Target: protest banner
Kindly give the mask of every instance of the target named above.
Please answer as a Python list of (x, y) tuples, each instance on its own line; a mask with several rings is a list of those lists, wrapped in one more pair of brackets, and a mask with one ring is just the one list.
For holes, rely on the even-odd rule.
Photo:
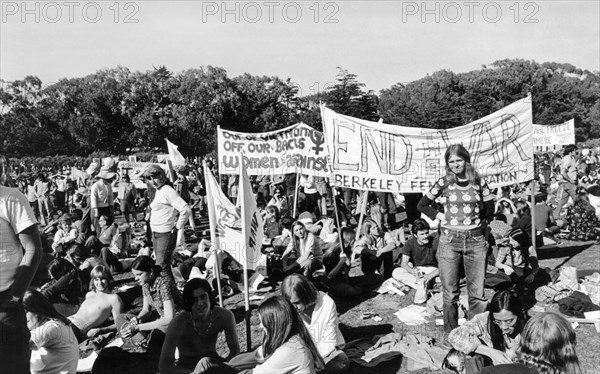
[(533, 125), (533, 144), (536, 150), (544, 150), (560, 148), (565, 145), (575, 144), (575, 126), (574, 119), (570, 120), (558, 125)]
[(167, 173), (167, 165), (163, 164), (143, 162), (119, 161), (117, 168), (120, 176), (126, 174), (130, 177), (130, 181), (134, 184), (136, 188), (140, 189), (146, 189), (147, 187), (142, 177), (143, 173), (149, 165), (155, 164), (161, 166)]
[[(243, 165), (249, 175), (277, 175), (289, 173), (302, 173), (317, 176), (329, 176), (328, 153), (325, 147), (323, 133), (315, 130), (303, 123), (299, 123), (277, 131), (258, 133), (249, 133), (235, 132), (218, 128), (218, 136), (219, 170), (220, 174), (238, 174), (240, 157), (243, 161)], [(240, 156), (243, 151), (244, 155)]]
[(405, 127), (368, 121), (339, 114), (323, 106), (321, 108), (325, 136), (334, 175), (332, 179), (334, 185), (356, 189), (377, 191), (418, 192), (427, 191), (445, 172), (444, 154), (448, 145), (461, 142), (470, 152), (473, 164), (492, 188), (532, 180), (534, 173), (533, 155), (531, 98), (527, 97), (479, 120), (460, 127), (449, 129), (437, 129)]

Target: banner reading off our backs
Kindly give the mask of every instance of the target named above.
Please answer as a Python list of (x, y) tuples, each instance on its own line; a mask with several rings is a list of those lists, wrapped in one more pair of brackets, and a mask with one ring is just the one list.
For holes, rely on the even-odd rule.
[(235, 174), (239, 172), (240, 153), (243, 153), (242, 159), (243, 165), (249, 175), (275, 175), (291, 173), (303, 173), (316, 176), (327, 176), (331, 174), (328, 162), (328, 154), (323, 133), (315, 130), (303, 123), (299, 123), (278, 131), (259, 133), (244, 133), (225, 130), (218, 128), (219, 173), (224, 174)]
[(534, 171), (533, 157), (531, 97), (527, 97), (479, 120), (457, 128), (440, 130), (436, 129), (405, 127), (372, 122), (342, 115), (322, 106), (321, 110), (324, 126), (324, 131), (334, 173), (332, 183), (336, 186), (365, 190), (409, 192), (426, 192), (445, 172), (444, 154), (448, 145), (461, 142), (470, 152), (472, 162), (491, 187), (508, 185), (533, 179)]

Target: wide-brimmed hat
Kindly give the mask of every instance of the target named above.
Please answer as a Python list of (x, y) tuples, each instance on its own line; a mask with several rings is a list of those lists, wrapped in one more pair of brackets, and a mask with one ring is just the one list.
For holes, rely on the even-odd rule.
[(104, 179), (112, 179), (116, 174), (116, 173), (107, 168), (103, 167), (102, 167), (98, 175), (99, 178)]
[(99, 167), (99, 163), (94, 161), (90, 165), (86, 170), (85, 172), (89, 175), (93, 175), (97, 172)]

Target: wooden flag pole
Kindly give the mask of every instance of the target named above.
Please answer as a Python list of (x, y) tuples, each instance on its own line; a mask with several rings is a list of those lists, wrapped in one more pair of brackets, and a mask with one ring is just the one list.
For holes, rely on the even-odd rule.
[(292, 218), (296, 219), (297, 208), (297, 204), (299, 185), (300, 177), (300, 173), (296, 173), (296, 185), (293, 203), (293, 213)]
[(357, 229), (356, 237), (357, 241), (360, 237), (360, 235), (361, 227), (363, 222), (367, 204), (369, 191), (364, 189), (363, 194), (363, 198), (361, 202), (360, 209), (360, 215), (358, 224)]
[[(214, 267), (214, 271), (217, 282), (219, 301), (220, 306), (223, 307), (223, 301), (221, 285), (220, 278), (220, 257), (218, 253), (219, 248), (216, 247), (216, 222), (213, 221), (216, 216), (214, 209), (213, 192), (208, 190), (209, 183), (205, 183), (205, 187), (207, 190), (207, 205), (208, 211), (210, 232), (211, 238), (211, 244), (210, 248), (211, 254), (215, 256)], [(205, 178), (209, 178), (209, 171), (205, 161), (203, 161), (203, 165), (205, 174)], [(214, 176), (210, 170), (210, 175), (214, 180)]]
[[(241, 180), (239, 184), (239, 191), (238, 195), (241, 203), (241, 217), (242, 221), (241, 223), (243, 243), (242, 249), (244, 290), (245, 312), (246, 341), (247, 343), (247, 352), (251, 352), (251, 328), (250, 323), (251, 315), (249, 297), (248, 264), (247, 252), (248, 244), (248, 234), (247, 229), (251, 223), (246, 222), (246, 216), (245, 211), (247, 208), (245, 202), (248, 197), (245, 192), (245, 183), (250, 183), (247, 181)], [(240, 163), (240, 168), (239, 172), (240, 178), (243, 178), (241, 162)], [(242, 159), (242, 155), (240, 153), (240, 160)]]

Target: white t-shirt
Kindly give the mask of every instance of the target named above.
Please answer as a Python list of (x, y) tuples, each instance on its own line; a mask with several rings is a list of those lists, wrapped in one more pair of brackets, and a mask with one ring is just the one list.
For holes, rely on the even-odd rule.
[[(164, 185), (160, 189), (156, 190), (155, 196), (150, 206), (151, 208), (151, 213), (150, 224), (153, 232), (161, 233), (170, 232), (174, 227), (183, 228), (188, 219), (189, 213), (186, 209), (187, 204), (172, 187), (168, 185)], [(179, 221), (177, 218), (177, 214), (179, 211)]]
[(77, 340), (71, 327), (59, 321), (51, 320), (38, 327), (31, 331), (31, 340), (39, 348), (32, 351), (30, 362), (30, 366), (32, 374), (53, 374), (57, 373), (74, 374), (77, 372), (77, 366), (79, 358), (79, 348)]
[(11, 287), (14, 281), (14, 277), (17, 269), (24, 255), (24, 250), (17, 235), (37, 223), (34, 213), (26, 197), (17, 189), (0, 186), (0, 292), (5, 291)]
[(293, 336), (285, 343), (277, 349), (273, 353), (265, 362), (256, 366), (251, 372), (253, 374), (312, 374), (316, 373), (314, 366), (314, 360), (310, 351), (304, 344), (298, 336)]

